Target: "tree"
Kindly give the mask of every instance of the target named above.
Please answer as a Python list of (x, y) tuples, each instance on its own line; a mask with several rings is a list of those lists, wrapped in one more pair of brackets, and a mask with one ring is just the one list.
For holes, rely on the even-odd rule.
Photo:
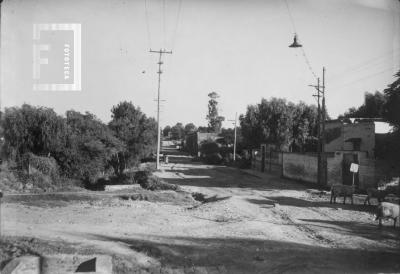
[(192, 123), (187, 123), (189, 124), (186, 124), (184, 128), (184, 132), (185, 136), (189, 134), (197, 131), (197, 127)]
[(115, 136), (111, 130), (94, 115), (88, 112), (84, 114), (72, 110), (66, 112), (66, 122), (68, 126), (68, 130), (67, 145), (62, 149), (55, 153), (55, 157), (65, 174), (71, 177), (83, 179), (92, 183), (105, 172), (112, 158), (120, 152), (125, 150), (125, 145)]
[(384, 116), (386, 101), (386, 95), (378, 91), (374, 93), (365, 92), (364, 97), (364, 103), (358, 108), (351, 108), (340, 117), (351, 118), (381, 118)]
[(177, 140), (182, 140), (184, 136), (184, 128), (182, 124), (183, 123), (178, 123), (172, 127), (171, 130), (172, 139)]
[(124, 101), (113, 107), (111, 111), (112, 113), (112, 120), (110, 121), (109, 126), (117, 137), (124, 142), (127, 150), (119, 152), (117, 156), (113, 159), (112, 164), (116, 173), (119, 175), (123, 173), (124, 169), (130, 166), (137, 164), (141, 159), (149, 156), (150, 154), (155, 153), (157, 138), (157, 126), (156, 122), (153, 118), (149, 118), (141, 111), (139, 107), (135, 107), (132, 103)]
[(216, 92), (212, 92), (208, 94), (209, 99), (208, 104), (208, 113), (206, 117), (208, 121), (208, 126), (210, 131), (218, 133), (220, 132), (222, 126), (222, 122), (226, 119), (223, 117), (218, 115), (218, 103), (217, 98), (218, 100), (219, 96)]
[(260, 104), (254, 105), (248, 105), (246, 114), (239, 117), (243, 139), (243, 145), (249, 148), (259, 148), (262, 143), (272, 144), (283, 150), (287, 150), (291, 147), (297, 150), (304, 150), (306, 146), (316, 135), (317, 131), (316, 126), (317, 108), (314, 106), (309, 106), (302, 102), (295, 104), (279, 98), (271, 98), (270, 100), (262, 99)]
[[(220, 136), (224, 138), (224, 142), (228, 145), (234, 145), (234, 128), (230, 128), (226, 129), (227, 128), (222, 128), (219, 136)], [(243, 137), (242, 139), (241, 128), (239, 127), (237, 127), (236, 134), (236, 143), (238, 148), (241, 147), (242, 147)]]
[(61, 147), (65, 146), (67, 133), (67, 127), (64, 119), (55, 113), (52, 109), (40, 107), (38, 108), (25, 104), (19, 107), (6, 108), (1, 121), (3, 130), (3, 135), (5, 140), (4, 149), (7, 157), (12, 157), (16, 160), (19, 160), (22, 155), (29, 152), (36, 154), (47, 154), (56, 151)]
[(164, 127), (162, 132), (164, 137), (168, 137), (170, 132), (171, 132), (171, 128), (168, 124), (166, 127)]
[(72, 178), (82, 179), (93, 182), (100, 173), (104, 172), (107, 168), (108, 162), (114, 154), (123, 149), (123, 144), (115, 137), (108, 127), (93, 115), (88, 112), (84, 114), (74, 111), (66, 111), (66, 118), (56, 114), (52, 109), (40, 107), (35, 107), (25, 104), (21, 107), (7, 108), (2, 120), (2, 125), (4, 132), (6, 155), (9, 159), (15, 159), (21, 165), (26, 155), (33, 159), (37, 155), (52, 156), (56, 161), (60, 169), (62, 175)]
[(395, 131), (399, 131), (400, 129), (400, 71), (396, 73), (396, 75), (397, 79), (384, 90), (384, 92), (386, 99), (384, 106), (384, 111), (383, 115), (385, 119), (395, 127)]
[(397, 79), (384, 90), (386, 101), (384, 107), (384, 111), (383, 115), (386, 121), (388, 121), (393, 127), (393, 132), (390, 133), (386, 141), (385, 148), (381, 154), (386, 158), (393, 160), (400, 166), (400, 103), (400, 71), (396, 73)]

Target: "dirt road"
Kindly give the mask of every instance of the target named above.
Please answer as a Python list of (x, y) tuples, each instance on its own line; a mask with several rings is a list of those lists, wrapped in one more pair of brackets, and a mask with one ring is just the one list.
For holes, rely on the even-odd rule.
[[(361, 273), (400, 272), (400, 228), (393, 229), (389, 224), (378, 230), (371, 207), (360, 205), (330, 205), (327, 196), (293, 181), (289, 181), (272, 175), (248, 173), (241, 170), (222, 166), (209, 166), (193, 161), (188, 157), (169, 150), (169, 162), (157, 175), (169, 182), (179, 184), (185, 192), (177, 193), (169, 191), (150, 193), (141, 192), (141, 199), (128, 200), (120, 195), (88, 194), (73, 199), (66, 194), (65, 199), (57, 198), (50, 203), (37, 199), (23, 200), (6, 199), (2, 206), (2, 231), (8, 241), (18, 241), (41, 254), (56, 252), (67, 253), (101, 253), (114, 254), (115, 273), (322, 273)], [(197, 195), (202, 202), (193, 200), (190, 193), (202, 193)]]

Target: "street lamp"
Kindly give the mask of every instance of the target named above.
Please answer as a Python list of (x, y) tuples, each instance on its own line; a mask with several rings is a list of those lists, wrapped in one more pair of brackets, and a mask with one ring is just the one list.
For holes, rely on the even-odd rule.
[(302, 47), (302, 45), (297, 42), (297, 35), (295, 32), (293, 42), (290, 46), (289, 44), (289, 47), (294, 48)]

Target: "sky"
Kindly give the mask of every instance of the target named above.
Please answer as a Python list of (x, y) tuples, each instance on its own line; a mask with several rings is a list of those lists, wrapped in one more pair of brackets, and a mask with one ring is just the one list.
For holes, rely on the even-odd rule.
[[(293, 102), (303, 101), (315, 105), (315, 89), (309, 86), (317, 83), (315, 75), (322, 78), (322, 68), (326, 67), (326, 104), (329, 115), (333, 118), (350, 108), (362, 104), (365, 92), (381, 91), (396, 79), (392, 76), (400, 69), (400, 0), (287, 0), (288, 7), (284, 0), (253, 0), (249, 1), (231, 0), (44, 0), (3, 0), (1, 10), (1, 108), (19, 106), (24, 103), (54, 108), (57, 113), (64, 114), (66, 110), (89, 111), (107, 123), (111, 118), (111, 107), (122, 101), (131, 101), (149, 116), (156, 117), (157, 79), (158, 55), (148, 51), (161, 49), (172, 50), (172, 54), (163, 56), (161, 83), (161, 126), (193, 122), (196, 126), (206, 125), (208, 93), (215, 91), (220, 95), (219, 102), (220, 114), (230, 120), (246, 111), (247, 105), (260, 103), (261, 98), (281, 97)], [(81, 24), (81, 90), (33, 90), (33, 46), (38, 41), (33, 39), (33, 24)], [(40, 37), (54, 43), (48, 56), (51, 62), (62, 48), (63, 37), (49, 33)], [(50, 65), (42, 65), (42, 73), (51, 78), (59, 72)], [(303, 48), (288, 48), (296, 31)], [(231, 128), (232, 122), (226, 121), (223, 126)], [(72, 67), (76, 60), (71, 61)]]

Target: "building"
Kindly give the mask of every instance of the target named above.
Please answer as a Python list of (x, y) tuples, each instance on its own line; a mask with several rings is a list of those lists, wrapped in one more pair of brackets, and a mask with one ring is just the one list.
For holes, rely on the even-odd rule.
[[(326, 138), (325, 151), (322, 158), (323, 164), (325, 167), (326, 185), (340, 184), (351, 185), (353, 182), (353, 174), (350, 170), (350, 165), (355, 162), (359, 167), (358, 173), (354, 173), (354, 182), (359, 189), (365, 189), (376, 186), (378, 181), (398, 175), (400, 171), (389, 162), (384, 159), (377, 159), (376, 156), (377, 147), (383, 142), (386, 134), (390, 132), (390, 126), (379, 119), (350, 119), (346, 121), (340, 120), (326, 121), (325, 134)], [(252, 163), (252, 167), (263, 172), (272, 172), (277, 171), (284, 177), (307, 182), (318, 183), (318, 157), (316, 153), (282, 152), (278, 152), (270, 149), (265, 145), (261, 145), (261, 149), (253, 151)]]
[(365, 152), (368, 158), (375, 158), (375, 151), (377, 144), (377, 139), (382, 139), (384, 135), (391, 130), (390, 126), (386, 123), (381, 121), (381, 119), (370, 119), (354, 118), (356, 119), (340, 120), (332, 120), (326, 122), (325, 131), (326, 140), (325, 147), (325, 152), (348, 151), (356, 151)]

